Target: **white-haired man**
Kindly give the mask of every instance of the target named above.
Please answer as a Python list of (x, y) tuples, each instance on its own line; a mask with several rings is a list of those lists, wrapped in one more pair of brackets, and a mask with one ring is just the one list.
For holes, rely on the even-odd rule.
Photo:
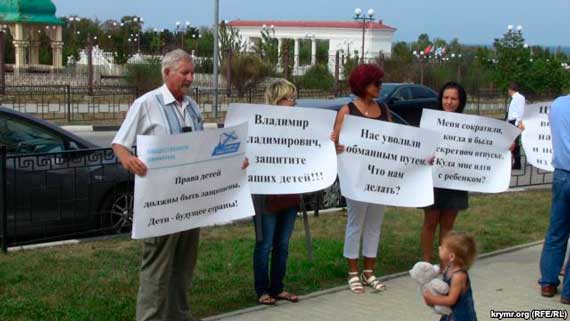
[[(203, 119), (196, 102), (187, 96), (194, 77), (194, 68), (192, 57), (180, 48), (167, 53), (162, 60), (162, 73), (164, 85), (143, 95), (134, 101), (112, 143), (113, 150), (124, 168), (140, 176), (144, 176), (148, 170), (145, 164), (131, 152), (131, 146), (135, 145), (137, 135), (164, 135), (203, 130)], [(187, 288), (191, 281), (197, 257), (199, 240), (199, 228), (160, 237), (144, 239), (140, 277), (140, 282), (136, 310), (136, 321), (187, 321), (196, 320), (191, 314), (187, 299)]]

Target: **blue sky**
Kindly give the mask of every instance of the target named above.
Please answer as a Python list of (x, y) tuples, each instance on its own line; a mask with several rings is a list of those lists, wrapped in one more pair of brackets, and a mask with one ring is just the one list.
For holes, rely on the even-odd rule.
[[(383, 19), (384, 23), (397, 28), (395, 40), (413, 41), (422, 32), (428, 33), (431, 38), (438, 37), (448, 40), (457, 37), (462, 43), (473, 44), (491, 44), (494, 38), (500, 37), (506, 29), (507, 25), (522, 25), (526, 42), (532, 45), (570, 46), (570, 0), (548, 0), (540, 1), (518, 0), (435, 0), (431, 1), (417, 0), (360, 0), (356, 1), (322, 0), (220, 0), (220, 19), (231, 20), (235, 19), (276, 20), (323, 20), (336, 21), (351, 20), (355, 8), (360, 7), (365, 12), (370, 8), (375, 10), (377, 19)], [(188, 21), (197, 26), (213, 25), (214, 0), (98, 0), (94, 1), (78, 0), (51, 0), (57, 7), (57, 16), (76, 14), (80, 16), (105, 20), (111, 18), (117, 19), (123, 16), (136, 14), (145, 20), (145, 28), (174, 28), (176, 21)]]

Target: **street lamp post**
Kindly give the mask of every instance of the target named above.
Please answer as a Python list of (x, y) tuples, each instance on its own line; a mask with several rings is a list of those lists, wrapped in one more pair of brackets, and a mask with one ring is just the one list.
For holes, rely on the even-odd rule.
[(365, 37), (365, 33), (366, 23), (369, 21), (373, 21), (374, 11), (373, 9), (368, 9), (367, 14), (367, 16), (362, 15), (362, 11), (360, 8), (356, 8), (354, 12), (354, 16), (353, 19), (357, 21), (362, 21), (362, 46), (361, 59), (361, 63), (364, 63), (364, 59)]
[(457, 82), (461, 82), (461, 61), (462, 55), (461, 53), (457, 54), (453, 53), (452, 52), (451, 57), (454, 60), (457, 65)]
[(198, 33), (194, 33), (192, 34), (193, 44), (191, 49), (191, 53), (193, 56), (197, 56), (197, 44), (198, 40), (202, 38), (202, 34)]
[(77, 35), (81, 32), (77, 31), (76, 30), (76, 22), (80, 22), (82, 20), (77, 16), (69, 16), (68, 19), (72, 27), (73, 31), (73, 35), (74, 45), (77, 46), (78, 41), (77, 39)]
[(424, 70), (423, 65), (424, 53), (421, 49), (419, 52), (415, 50), (414, 49), (413, 54), (419, 62), (420, 68), (420, 84), (422, 84), (423, 86), (424, 80)]
[(142, 23), (143, 25), (144, 21), (142, 17), (134, 17), (133, 20), (134, 23), (135, 21), (136, 28), (137, 38), (136, 36), (137, 46), (137, 53), (140, 53), (140, 49), (141, 35)]
[(188, 29), (190, 25), (190, 22), (188, 21), (185, 22), (184, 27), (180, 21), (176, 21), (176, 33), (179, 35), (180, 39), (180, 48), (183, 49), (184, 49), (184, 38), (185, 34)]
[(214, 45), (213, 52), (213, 65), (214, 87), (214, 117), (218, 117), (218, 78), (219, 48), (219, 0), (214, 0), (214, 25), (213, 23), (214, 28), (213, 47)]

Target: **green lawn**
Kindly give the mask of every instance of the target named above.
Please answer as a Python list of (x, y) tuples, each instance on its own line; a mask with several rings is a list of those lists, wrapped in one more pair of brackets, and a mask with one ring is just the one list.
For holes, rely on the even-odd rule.
[[(14, 252), (0, 256), (0, 321), (85, 321), (133, 320), (138, 282), (140, 243), (126, 238), (44, 249)], [(197, 315), (203, 317), (255, 305), (252, 271), (252, 258), (254, 235), (252, 224), (237, 224), (226, 226), (203, 229), (197, 271), (192, 293), (192, 306)], [(550, 189), (524, 192), (473, 196), (470, 210), (460, 213), (455, 229), (471, 232), (476, 235), (480, 252), (484, 253), (519, 244), (542, 239), (548, 224), (550, 201)], [(298, 294), (304, 294), (344, 284), (346, 271), (345, 260), (341, 257), (346, 217), (343, 212), (309, 218), (314, 242), (314, 261), (307, 261), (302, 221), (298, 220), (292, 241), (286, 283), (289, 290)], [(383, 229), (377, 274), (382, 275), (407, 270), (420, 258), (419, 236), (423, 213), (419, 210), (413, 209), (391, 208), (387, 211)]]

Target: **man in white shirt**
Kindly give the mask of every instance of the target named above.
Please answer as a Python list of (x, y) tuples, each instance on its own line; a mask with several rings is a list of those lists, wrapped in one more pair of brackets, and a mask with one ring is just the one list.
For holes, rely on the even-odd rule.
[[(522, 119), (524, 113), (525, 101), (525, 97), (519, 93), (519, 87), (517, 83), (511, 82), (508, 87), (508, 95), (511, 97), (511, 101), (509, 105), (508, 110), (507, 121), (515, 126), (519, 126)], [(515, 141), (514, 149), (512, 152), (513, 160), (512, 169), (521, 169), (520, 150), (520, 135)]]
[[(164, 85), (141, 96), (131, 106), (123, 123), (112, 143), (113, 150), (124, 168), (140, 176), (144, 176), (148, 170), (145, 164), (133, 153), (131, 148), (136, 142), (136, 135), (168, 135), (203, 130), (203, 120), (197, 103), (187, 96), (194, 77), (194, 68), (192, 57), (180, 48), (166, 54), (162, 60), (162, 73)], [(140, 282), (136, 310), (136, 321), (166, 321), (174, 320), (187, 321), (196, 320), (191, 314), (187, 299), (187, 288), (191, 281), (197, 257), (199, 240), (199, 228), (169, 235), (144, 239), (140, 277)]]

